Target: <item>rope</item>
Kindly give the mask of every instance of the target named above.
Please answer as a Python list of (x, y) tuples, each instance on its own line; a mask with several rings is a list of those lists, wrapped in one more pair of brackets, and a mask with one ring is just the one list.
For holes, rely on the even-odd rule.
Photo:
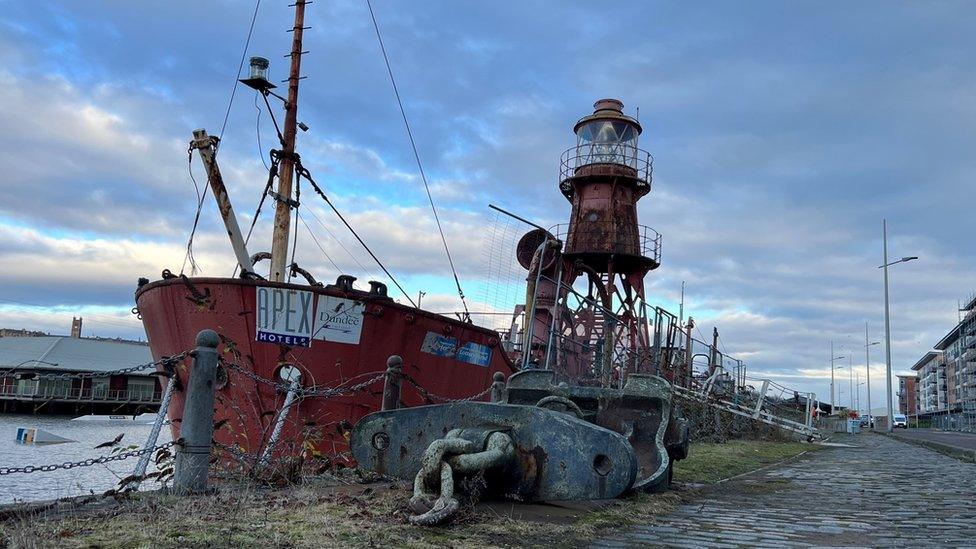
[(471, 320), (465, 298), (453, 260), (428, 183), (411, 129), (405, 111), (380, 31), (370, 0), (365, 0), (367, 5), (392, 86), (419, 171), (434, 217), (462, 304), (467, 319)]

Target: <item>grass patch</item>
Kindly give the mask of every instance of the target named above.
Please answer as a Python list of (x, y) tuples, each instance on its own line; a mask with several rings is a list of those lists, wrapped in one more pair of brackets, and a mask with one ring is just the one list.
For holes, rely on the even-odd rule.
[[(408, 523), (405, 505), (410, 493), (409, 484), (354, 484), (338, 487), (312, 479), (302, 486), (266, 490), (249, 485), (226, 485), (216, 494), (182, 498), (156, 493), (143, 493), (116, 504), (70, 512), (49, 513), (0, 523), (0, 546), (31, 547), (174, 547), (263, 546), (267, 547), (356, 546), (440, 547), (583, 546), (609, 529), (652, 522), (654, 518), (671, 512), (676, 506), (697, 496), (696, 491), (674, 491), (661, 494), (637, 494), (600, 507), (593, 507), (557, 517), (552, 507), (519, 505), (463, 506), (450, 525), (433, 528), (414, 527)], [(721, 444), (693, 444), (689, 458), (676, 464), (674, 477), (677, 482), (711, 483), (797, 454), (815, 447), (805, 444), (738, 441)]]
[(771, 464), (819, 447), (810, 444), (795, 442), (740, 441), (721, 443), (697, 443), (692, 445), (687, 459), (677, 462), (674, 468), (674, 481), (688, 483), (709, 484)]

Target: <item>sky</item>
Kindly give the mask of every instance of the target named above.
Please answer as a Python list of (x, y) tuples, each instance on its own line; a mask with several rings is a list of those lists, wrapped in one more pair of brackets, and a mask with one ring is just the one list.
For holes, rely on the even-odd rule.
[[(570, 206), (558, 191), (558, 155), (574, 143), (572, 125), (602, 97), (620, 98), (645, 128), (639, 144), (654, 155), (653, 191), (639, 202), (639, 220), (663, 234), (663, 265), (648, 276), (648, 300), (676, 312), (683, 280), (686, 310), (706, 334), (718, 326), (722, 350), (747, 362), (751, 377), (769, 377), (795, 389), (829, 395), (829, 341), (863, 378), (865, 321), (872, 341), (883, 339), (882, 219), (888, 219), (890, 256), (921, 258), (890, 269), (892, 371), (902, 374), (956, 323), (958, 301), (976, 291), (976, 250), (972, 238), (976, 136), (976, 5), (963, 2), (616, 2), (611, 9), (592, 2), (372, 1), (450, 249), (472, 308), (505, 308), (484, 298), (486, 286), (501, 280), (484, 262), (497, 221), (487, 206), (492, 202), (546, 226), (567, 220)], [(255, 4), (249, 0), (142, 2), (21, 2), (0, 0), (0, 327), (67, 333), (72, 314), (85, 317), (85, 336), (145, 337), (131, 310), (137, 278), (181, 269), (197, 203), (196, 185), (206, 184), (198, 158), (188, 163), (187, 144), (195, 127), (221, 134)], [(452, 279), (364, 0), (339, 0), (308, 5), (299, 118), (310, 127), (297, 140), (305, 164), (412, 296), (425, 290), (425, 309), (458, 310)], [(264, 164), (276, 134), (253, 91), (237, 87), (223, 133), (220, 166), (243, 225), (249, 225), (268, 174)], [(366, 280), (380, 272), (320, 201), (304, 188), (297, 261), (325, 281), (344, 271)], [(286, 77), (292, 13), (286, 2), (262, 2), (246, 54), (267, 56), (275, 82)], [(205, 202), (193, 245), (200, 275), (230, 275), (235, 263), (212, 200)], [(872, 347), (872, 392), (883, 391), (884, 359), (881, 345)], [(269, 206), (257, 222), (251, 252), (270, 244)], [(840, 404), (849, 399), (848, 383), (838, 381)]]

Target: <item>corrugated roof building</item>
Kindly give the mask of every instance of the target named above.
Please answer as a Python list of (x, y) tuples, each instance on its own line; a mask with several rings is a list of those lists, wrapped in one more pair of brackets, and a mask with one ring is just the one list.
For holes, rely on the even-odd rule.
[(159, 404), (160, 386), (153, 368), (126, 374), (80, 379), (76, 377), (50, 378), (37, 376), (44, 374), (71, 374), (108, 372), (153, 362), (148, 345), (104, 339), (91, 339), (57, 336), (0, 338), (0, 411), (36, 413), (134, 413), (153, 410)]

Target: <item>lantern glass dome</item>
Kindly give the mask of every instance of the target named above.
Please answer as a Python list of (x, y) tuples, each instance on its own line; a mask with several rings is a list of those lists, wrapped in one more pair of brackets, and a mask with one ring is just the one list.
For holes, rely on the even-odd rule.
[(638, 152), (637, 143), (639, 132), (637, 127), (625, 120), (609, 118), (598, 118), (584, 122), (577, 127), (577, 153), (582, 164), (618, 164), (635, 167)]
[(250, 57), (250, 70), (249, 79), (259, 79), (268, 80), (268, 73), (269, 63), (268, 59), (261, 57)]
[(578, 139), (580, 143), (602, 143), (606, 144), (615, 143), (628, 143), (636, 146), (636, 142), (639, 134), (635, 126), (625, 121), (619, 120), (596, 119), (585, 123), (580, 126), (577, 131)]

